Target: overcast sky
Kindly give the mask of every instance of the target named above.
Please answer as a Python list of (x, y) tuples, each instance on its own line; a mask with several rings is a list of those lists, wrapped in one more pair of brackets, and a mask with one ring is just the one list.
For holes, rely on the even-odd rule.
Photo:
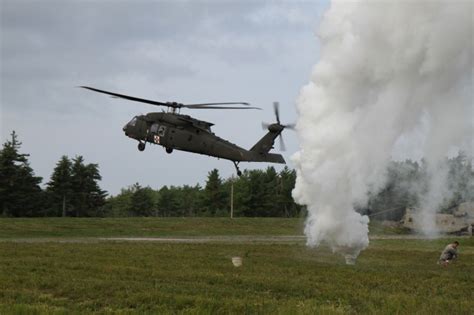
[[(102, 177), (101, 187), (111, 194), (119, 193), (120, 189), (136, 183), (158, 189), (164, 185), (203, 184), (209, 171), (216, 167), (224, 178), (236, 173), (231, 161), (176, 151), (169, 155), (159, 146), (150, 146), (143, 152), (137, 151), (137, 142), (123, 135), (122, 126), (135, 115), (158, 110), (152, 106), (112, 98), (75, 87), (85, 85), (160, 101), (175, 101), (186, 103), (228, 101), (245, 101), (264, 109), (260, 111), (219, 111), (215, 110), (185, 111), (197, 118), (215, 123), (213, 130), (216, 134), (245, 148), (250, 148), (264, 133), (261, 127), (261, 121), (274, 122), (272, 101), (280, 101), (282, 123), (290, 123), (296, 120), (295, 101), (302, 86), (308, 83), (312, 66), (318, 61), (318, 42), (315, 34), (322, 14), (328, 6), (328, 2), (264, 1), (39, 1), (0, 0), (1, 6), (1, 130), (0, 139), (3, 144), (14, 129), (22, 142), (22, 152), (30, 154), (30, 162), (37, 176), (43, 176), (43, 184), (47, 183), (55, 165), (62, 155), (72, 156), (83, 155), (87, 163), (98, 163)], [(283, 155), (292, 168), (290, 157), (299, 147), (293, 131), (284, 131), (287, 150)], [(241, 169), (266, 168), (270, 163), (241, 163)], [(276, 170), (283, 168), (275, 163)]]

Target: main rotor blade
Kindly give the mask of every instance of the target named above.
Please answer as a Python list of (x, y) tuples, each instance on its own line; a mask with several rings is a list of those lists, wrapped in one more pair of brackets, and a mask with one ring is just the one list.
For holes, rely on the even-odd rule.
[(242, 105), (249, 106), (250, 104), (246, 102), (218, 102), (216, 103), (207, 103), (189, 104), (185, 104), (182, 106), (186, 107), (191, 108), (198, 106), (209, 105)]
[(230, 102), (212, 103), (190, 104), (184, 105), (180, 103), (172, 102), (167, 103), (150, 100), (131, 96), (102, 90), (86, 86), (79, 86), (82, 88), (88, 89), (97, 92), (105, 94), (110, 95), (115, 98), (121, 98), (133, 101), (159, 106), (165, 106), (169, 107), (178, 108), (184, 107), (194, 109), (262, 109), (258, 107), (239, 107), (217, 106), (213, 105), (236, 105), (238, 104), (248, 106), (251, 104), (244, 102)]
[(189, 107), (185, 105), (182, 107), (185, 107), (195, 109), (256, 109), (261, 110), (261, 108), (257, 107), (236, 107), (218, 106), (203, 106)]
[(181, 107), (181, 104), (173, 104), (173, 105), (161, 102), (145, 99), (135, 97), (111, 92), (90, 87), (84, 86), (79, 86), (82, 88), (91, 90), (97, 92), (110, 95), (113, 97), (126, 99), (132, 101), (140, 102), (158, 106), (179, 107)]

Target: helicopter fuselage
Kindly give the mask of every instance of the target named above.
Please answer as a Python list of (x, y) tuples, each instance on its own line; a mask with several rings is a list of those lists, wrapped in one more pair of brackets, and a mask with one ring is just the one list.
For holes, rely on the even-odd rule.
[(212, 123), (196, 119), (190, 116), (175, 113), (157, 112), (153, 112), (145, 115), (135, 116), (123, 129), (127, 136), (140, 141), (139, 148), (145, 148), (144, 143), (151, 143), (165, 147), (167, 152), (171, 153), (174, 149), (184, 151), (206, 155), (238, 162), (244, 161), (254, 162), (286, 163), (280, 154), (267, 153), (273, 147), (274, 139), (280, 134), (283, 129), (273, 126), (268, 127), (269, 131), (259, 142), (265, 142), (259, 146), (254, 146), (251, 150), (247, 150), (215, 135), (211, 130)]

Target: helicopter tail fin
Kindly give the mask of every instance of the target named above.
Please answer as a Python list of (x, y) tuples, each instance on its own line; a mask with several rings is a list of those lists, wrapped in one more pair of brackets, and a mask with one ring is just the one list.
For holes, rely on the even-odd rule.
[(260, 139), (250, 150), (253, 154), (253, 160), (256, 161), (274, 163), (279, 163), (284, 164), (286, 163), (282, 155), (273, 153), (268, 153), (273, 147), (274, 141), (278, 136), (281, 132), (281, 130), (271, 130)]
[(273, 147), (275, 138), (279, 135), (281, 131), (279, 132), (269, 131), (249, 150), (261, 154), (265, 154), (269, 152)]

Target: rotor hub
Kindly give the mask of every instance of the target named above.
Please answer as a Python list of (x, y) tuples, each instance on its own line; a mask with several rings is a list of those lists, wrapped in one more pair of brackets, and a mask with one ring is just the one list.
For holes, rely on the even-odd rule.
[(271, 132), (275, 132), (275, 133), (283, 131), (285, 127), (282, 125), (277, 123), (273, 123), (275, 124), (272, 124), (268, 126), (268, 130)]

